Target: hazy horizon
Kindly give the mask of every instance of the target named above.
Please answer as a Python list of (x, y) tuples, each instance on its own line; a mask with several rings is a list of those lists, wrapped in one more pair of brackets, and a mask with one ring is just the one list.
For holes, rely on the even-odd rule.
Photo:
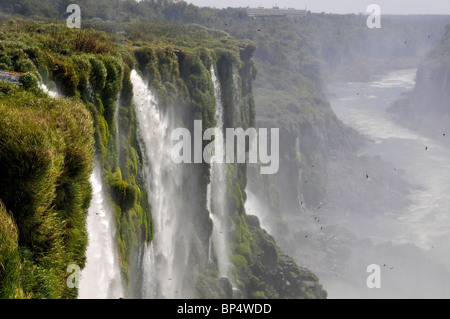
[(260, 7), (271, 8), (275, 6), (282, 8), (291, 8), (302, 9), (306, 8), (313, 12), (321, 12), (343, 14), (356, 13), (366, 13), (366, 9), (368, 5), (373, 3), (377, 4), (381, 7), (382, 13), (387, 14), (409, 15), (416, 14), (431, 14), (450, 15), (450, 5), (448, 0), (431, 0), (427, 1), (417, 0), (396, 0), (392, 1), (386, 0), (367, 1), (353, 0), (342, 0), (338, 2), (327, 0), (302, 1), (290, 0), (228, 0), (220, 2), (209, 0), (186, 0), (186, 2), (194, 4), (201, 7), (205, 6), (218, 8), (237, 7)]

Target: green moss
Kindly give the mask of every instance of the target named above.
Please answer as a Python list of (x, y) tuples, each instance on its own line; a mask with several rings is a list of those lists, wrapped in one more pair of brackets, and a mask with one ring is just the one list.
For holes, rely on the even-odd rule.
[(26, 90), (33, 89), (37, 89), (39, 84), (39, 82), (38, 78), (35, 74), (31, 73), (27, 73), (22, 75), (19, 77), (19, 82), (23, 85), (24, 89), (28, 89)]
[(13, 63), (10, 57), (6, 56), (1, 56), (0, 59), (0, 69), (10, 70), (14, 70)]
[(20, 59), (14, 63), (14, 70), (17, 72), (31, 72), (36, 71), (36, 68), (32, 62), (28, 60)]
[(89, 61), (90, 65), (90, 73), (89, 80), (93, 88), (96, 92), (100, 92), (104, 89), (106, 82), (107, 72), (106, 68), (101, 60), (99, 60), (94, 57), (90, 57)]
[[(0, 122), (0, 143), (2, 151), (0, 155), (0, 179), (5, 182), (0, 183), (0, 198), (10, 213), (18, 230), (17, 243), (22, 267), (18, 268), (20, 273), (20, 280), (14, 284), (22, 289), (24, 296), (36, 298), (67, 298), (76, 296), (77, 291), (68, 289), (65, 280), (67, 276), (65, 271), (68, 265), (76, 263), (82, 268), (85, 263), (85, 251), (87, 244), (86, 221), (86, 203), (90, 198), (89, 177), (92, 169), (91, 162), (93, 152), (92, 121), (85, 107), (79, 102), (60, 99), (52, 99), (46, 96), (24, 91), (13, 91), (11, 95), (0, 97), (0, 108), (2, 115)], [(4, 289), (16, 289), (2, 285)]]
[(2, 283), (0, 286), (0, 299), (21, 299), (26, 298), (23, 288), (23, 284), (21, 280), (21, 270), (23, 267), (23, 263), (20, 255), (18, 243), (18, 230), (13, 218), (6, 210), (3, 204), (0, 201), (0, 282)]
[(65, 56), (60, 56), (59, 58), (54, 60), (53, 65), (51, 77), (58, 86), (58, 91), (62, 92), (62, 94), (66, 96), (71, 97), (79, 96), (78, 87), (80, 80), (80, 78), (76, 70), (75, 62)]
[(0, 98), (3, 96), (13, 94), (17, 92), (18, 90), (18, 89), (17, 85), (10, 83), (6, 81), (1, 81), (0, 79)]
[(252, 263), (252, 255), (250, 247), (242, 243), (240, 243), (237, 248), (236, 251), (237, 254), (241, 255), (246, 259), (248, 263)]

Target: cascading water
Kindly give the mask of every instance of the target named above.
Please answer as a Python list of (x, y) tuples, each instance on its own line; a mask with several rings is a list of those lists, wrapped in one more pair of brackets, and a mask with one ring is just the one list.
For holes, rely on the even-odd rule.
[(49, 96), (54, 98), (58, 96), (58, 93), (50, 90), (48, 88), (45, 84), (41, 83), (39, 84), (39, 88), (49, 95)]
[[(210, 252), (213, 244), (217, 255), (219, 272), (222, 277), (229, 277), (229, 268), (230, 264), (227, 245), (227, 233), (226, 226), (227, 222), (226, 205), (226, 171), (227, 167), (225, 163), (216, 163), (214, 155), (211, 159), (210, 179), (211, 181), (207, 188), (207, 207), (210, 213), (210, 216), (213, 221), (213, 227), (212, 240), (210, 240)], [(223, 106), (221, 100), (220, 84), (216, 76), (213, 67), (211, 70), (215, 91), (217, 128), (223, 132), (224, 123), (223, 116)]]
[(82, 273), (80, 282), (79, 295), (79, 299), (115, 299), (124, 297), (124, 291), (121, 279), (121, 275), (115, 241), (115, 232), (116, 227), (114, 223), (113, 213), (106, 200), (103, 189), (101, 171), (102, 170), (97, 164), (91, 177), (91, 182), (93, 190), (93, 195), (87, 221), (87, 225), (89, 237), (89, 244), (87, 250), (87, 264)]
[[(92, 186), (93, 194), (90, 207), (88, 211), (87, 226), (89, 241), (86, 254), (87, 263), (81, 274), (79, 290), (79, 299), (115, 299), (124, 297), (124, 290), (121, 275), (115, 238), (116, 228), (112, 209), (108, 204), (104, 193), (100, 166), (96, 164), (90, 180)], [(58, 92), (52, 91), (45, 84), (40, 83), (38, 87), (54, 99), (59, 96)]]
[(144, 152), (143, 174), (145, 176), (153, 218), (154, 238), (151, 245), (146, 248), (139, 262), (142, 268), (142, 289), (137, 295), (143, 298), (173, 298), (184, 297), (183, 282), (183, 276), (189, 254), (189, 241), (182, 237), (187, 231), (183, 224), (183, 214), (185, 207), (180, 197), (183, 182), (181, 166), (174, 163), (171, 158), (171, 148), (166, 146), (172, 144), (170, 123), (168, 114), (164, 114), (159, 108), (155, 97), (139, 74), (134, 69), (131, 74), (131, 79), (134, 89), (134, 101), (136, 117), (138, 122), (138, 132)]

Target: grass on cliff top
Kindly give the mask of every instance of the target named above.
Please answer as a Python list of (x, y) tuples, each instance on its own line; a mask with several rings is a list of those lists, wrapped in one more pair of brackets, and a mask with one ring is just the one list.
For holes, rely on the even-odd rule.
[(66, 269), (69, 264), (76, 264), (83, 268), (85, 261), (85, 251), (87, 244), (86, 217), (91, 194), (89, 179), (92, 170), (93, 138), (92, 120), (84, 105), (76, 101), (67, 99), (53, 99), (39, 91), (27, 91), (6, 82), (0, 80), (0, 276), (0, 298), (71, 298), (76, 296), (76, 290), (68, 289), (66, 283), (67, 276)]
[[(69, 56), (76, 52), (102, 54), (106, 53), (117, 56), (126, 47), (136, 47), (148, 45), (161, 48), (172, 47), (185, 51), (197, 51), (205, 48), (213, 50), (218, 49), (225, 49), (238, 53), (238, 47), (245, 48), (249, 46), (256, 47), (253, 42), (246, 40), (240, 40), (232, 37), (226, 32), (207, 28), (196, 24), (173, 24), (166, 22), (142, 22), (136, 21), (120, 24), (113, 22), (102, 21), (98, 19), (88, 20), (83, 20), (83, 25), (81, 29), (69, 29), (62, 20), (57, 23), (53, 20), (39, 19), (39, 21), (7, 16), (0, 20), (0, 41), (9, 41), (31, 45), (35, 45), (41, 49), (59, 53)], [(0, 52), (4, 48), (0, 47)]]

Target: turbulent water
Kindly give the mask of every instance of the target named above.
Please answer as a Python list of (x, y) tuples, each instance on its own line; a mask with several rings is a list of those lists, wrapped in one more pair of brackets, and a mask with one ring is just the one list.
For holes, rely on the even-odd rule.
[[(100, 166), (96, 164), (90, 179), (92, 187), (92, 196), (91, 205), (88, 211), (87, 223), (88, 239), (88, 245), (86, 253), (87, 263), (81, 274), (79, 285), (79, 299), (115, 299), (124, 297), (124, 291), (119, 263), (115, 236), (116, 232), (116, 226), (114, 222), (113, 210), (107, 202), (104, 191)], [(57, 92), (50, 90), (45, 84), (40, 83), (39, 87), (50, 96), (54, 98), (60, 96)]]
[[(213, 224), (212, 244), (217, 255), (219, 272), (222, 277), (229, 277), (229, 268), (230, 264), (228, 251), (226, 234), (229, 232), (226, 229), (227, 222), (226, 201), (226, 163), (215, 163), (212, 156), (211, 163), (210, 177), (211, 181), (207, 189), (207, 204)], [(215, 89), (217, 128), (223, 132), (223, 107), (221, 101), (221, 96), (220, 85), (213, 69), (212, 70), (212, 76)]]
[[(363, 216), (358, 219), (345, 219), (345, 227), (360, 238), (368, 238), (378, 246), (360, 245), (356, 248), (348, 243), (345, 248), (351, 251), (351, 264), (361, 268), (364, 264), (379, 263), (383, 269), (385, 288), (375, 294), (368, 291), (361, 282), (359, 289), (355, 289), (356, 284), (336, 278), (325, 280), (325, 287), (332, 297), (449, 297), (450, 291), (448, 273), (444, 266), (450, 267), (450, 179), (450, 140), (444, 136), (445, 132), (433, 138), (428, 138), (417, 132), (405, 128), (396, 122), (393, 115), (387, 111), (388, 107), (401, 97), (401, 93), (413, 89), (415, 82), (415, 70), (403, 70), (390, 73), (372, 82), (364, 83), (344, 83), (329, 87), (333, 97), (330, 101), (333, 110), (342, 122), (373, 140), (361, 151), (361, 155), (372, 156), (379, 156), (383, 161), (392, 163), (393, 168), (390, 178), (400, 178), (399, 171), (403, 178), (414, 186), (408, 198), (410, 203), (406, 208), (388, 212), (379, 212), (379, 216), (372, 218)], [(369, 182), (376, 183), (378, 176), (370, 176)], [(361, 278), (368, 277), (364, 273), (365, 269), (360, 269)]]
[[(196, 167), (174, 163), (171, 156), (172, 134), (175, 123), (180, 123), (180, 112), (170, 106), (161, 109), (155, 96), (142, 78), (136, 71), (132, 71), (131, 78), (134, 89), (134, 99), (135, 111), (138, 124), (138, 134), (143, 152), (143, 163), (142, 172), (145, 178), (152, 212), (154, 235), (153, 242), (135, 257), (136, 268), (131, 273), (131, 289), (130, 293), (132, 298), (184, 298), (192, 296), (194, 284), (188, 275), (190, 252), (195, 249), (197, 254), (201, 254), (202, 245), (191, 226), (193, 215), (199, 209), (200, 201), (195, 179)], [(211, 181), (206, 190), (206, 205), (213, 223), (213, 229), (205, 255), (209, 262), (216, 262), (221, 276), (229, 277), (229, 262), (226, 232), (227, 215), (225, 210), (226, 204), (226, 164), (220, 164), (213, 161), (211, 168)], [(221, 99), (220, 85), (213, 70), (212, 75), (215, 91), (217, 128), (223, 131), (223, 110)]]
[(134, 89), (134, 100), (136, 117), (138, 122), (138, 131), (145, 154), (143, 172), (146, 177), (147, 188), (152, 209), (155, 236), (152, 243), (141, 256), (141, 260), (143, 281), (141, 291), (136, 295), (145, 298), (176, 298), (182, 296), (183, 284), (183, 269), (186, 265), (189, 249), (189, 240), (183, 240), (184, 232), (180, 232), (183, 221), (179, 213), (184, 211), (181, 195), (183, 178), (180, 165), (174, 164), (171, 158), (171, 131), (169, 114), (164, 114), (159, 108), (155, 97), (141, 77), (133, 69), (131, 77)]
[(121, 278), (121, 274), (118, 259), (117, 248), (115, 242), (116, 227), (114, 223), (113, 212), (109, 206), (105, 197), (102, 182), (101, 169), (97, 164), (91, 177), (91, 182), (93, 190), (93, 195), (87, 221), (87, 226), (89, 237), (89, 242), (87, 250), (87, 264), (82, 272), (80, 281), (79, 294), (79, 299), (116, 299), (124, 297), (124, 293)]
[(48, 88), (45, 84), (41, 83), (39, 85), (40, 90), (41, 89), (50, 96), (54, 98), (58, 96), (58, 93), (54, 91), (48, 89)]
[[(415, 70), (393, 72), (380, 80), (367, 84), (348, 84), (347, 90), (341, 90), (342, 94), (346, 96), (332, 101), (333, 110), (343, 122), (377, 142), (362, 150), (364, 154), (375, 156), (379, 155), (382, 159), (393, 163), (397, 171), (401, 169), (406, 172), (406, 177), (411, 183), (421, 188), (413, 191), (410, 197), (412, 204), (407, 211), (394, 212), (395, 222), (390, 225), (390, 236), (398, 243), (413, 243), (422, 248), (429, 250), (433, 247), (435, 256), (450, 265), (450, 215), (448, 211), (450, 204), (450, 141), (442, 135), (436, 136), (436, 139), (430, 139), (401, 126), (394, 121), (391, 114), (386, 112), (386, 107), (399, 97), (400, 92), (412, 89), (415, 77)], [(355, 98), (350, 97), (357, 91), (361, 93)]]

